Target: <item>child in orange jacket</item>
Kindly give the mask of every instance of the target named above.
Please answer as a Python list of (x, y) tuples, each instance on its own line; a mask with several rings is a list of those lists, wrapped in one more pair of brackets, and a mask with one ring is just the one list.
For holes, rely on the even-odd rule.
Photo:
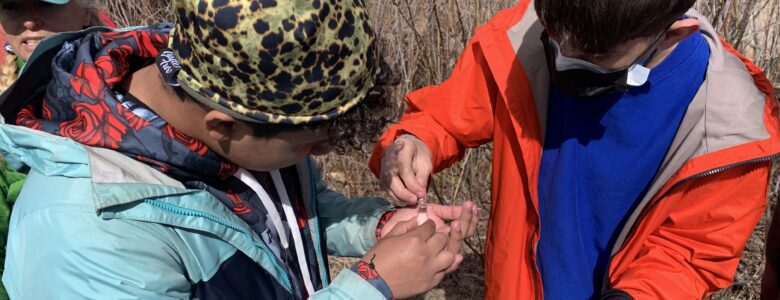
[(408, 109), (401, 121), (387, 131), (374, 151), (370, 164), (391, 196), (411, 205), (424, 196), (430, 174), (446, 168), (461, 159), (465, 149), (493, 142), (490, 225), (487, 233), (486, 267), (486, 299), (700, 299), (731, 283), (746, 241), (765, 209), (770, 162), (780, 154), (778, 107), (772, 86), (760, 69), (721, 40), (705, 18), (691, 9), (694, 0), (655, 1), (591, 0), (526, 0), (498, 14), (475, 32), (448, 80), (407, 95)]

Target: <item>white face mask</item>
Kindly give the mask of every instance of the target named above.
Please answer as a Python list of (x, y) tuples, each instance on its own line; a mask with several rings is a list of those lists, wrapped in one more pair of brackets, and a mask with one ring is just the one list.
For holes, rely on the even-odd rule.
[(568, 57), (563, 55), (560, 49), (560, 45), (555, 40), (550, 37), (548, 42), (553, 48), (555, 55), (555, 67), (556, 71), (578, 70), (585, 70), (600, 74), (607, 74), (627, 70), (626, 85), (633, 87), (638, 87), (644, 85), (648, 80), (650, 72), (649, 68), (644, 66), (649, 59), (656, 51), (655, 43), (636, 61), (632, 65), (627, 68), (621, 69), (611, 69), (600, 66), (584, 60)]

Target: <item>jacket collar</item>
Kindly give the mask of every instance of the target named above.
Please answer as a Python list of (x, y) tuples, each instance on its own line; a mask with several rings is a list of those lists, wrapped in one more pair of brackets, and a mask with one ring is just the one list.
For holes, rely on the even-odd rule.
[[(772, 89), (760, 84), (764, 74), (750, 74), (746, 68), (756, 67), (743, 58), (736, 56), (718, 36), (709, 21), (695, 10), (691, 10), (686, 15), (701, 21), (701, 32), (710, 46), (711, 55), (705, 81), (689, 107), (678, 132), (657, 176), (656, 191), (690, 160), (733, 147), (772, 139), (777, 144), (777, 134), (773, 127), (776, 121), (768, 100), (775, 93)], [(485, 58), (513, 119), (518, 136), (525, 140), (523, 154), (528, 162), (539, 160), (544, 136), (548, 101), (549, 75), (545, 66), (544, 50), (539, 38), (543, 28), (538, 20), (532, 2), (521, 11), (516, 11), (523, 17), (515, 17), (512, 24), (496, 24), (487, 32), (477, 32), (475, 38), (484, 53)], [(776, 145), (753, 153), (753, 158), (770, 155), (779, 152)], [(751, 158), (740, 156), (730, 160), (718, 160), (718, 164), (736, 163)], [(536, 177), (537, 166), (530, 164), (527, 171), (530, 178)], [(522, 99), (535, 99), (526, 102)]]
[[(770, 158), (780, 153), (780, 137), (778, 133), (777, 105), (774, 99), (774, 92), (764, 75), (758, 68), (723, 42), (707, 19), (693, 9), (685, 15), (701, 21), (701, 32), (710, 47), (710, 58), (705, 81), (689, 106), (676, 135), (653, 182), (627, 224), (633, 224), (643, 208), (679, 183), (703, 174), (738, 164)], [(515, 12), (523, 17), (516, 16), (512, 24), (496, 24), (488, 34), (477, 33), (476, 39), (485, 54), (485, 58), (512, 118), (515, 129), (523, 142), (523, 154), (526, 165), (525, 171), (530, 179), (532, 197), (536, 203), (536, 181), (539, 163), (528, 163), (540, 160), (546, 120), (549, 84), (549, 75), (546, 70), (543, 46), (539, 40), (542, 29), (531, 2), (524, 10)], [(627, 230), (619, 238), (617, 245), (626, 238)], [(532, 98), (536, 101), (523, 101)]]
[(47, 176), (62, 176), (72, 178), (91, 178), (93, 189), (93, 196), (95, 207), (98, 212), (116, 206), (125, 205), (145, 199), (192, 193), (192, 190), (187, 190), (183, 184), (144, 164), (113, 150), (85, 146), (66, 138), (20, 126), (2, 124), (0, 128), (0, 153), (11, 166), (18, 169), (25, 165)]
[[(91, 179), (91, 191), (82, 191), (91, 194), (97, 215), (106, 219), (124, 219), (156, 223), (210, 233), (230, 244), (253, 259), (289, 289), (289, 277), (262, 243), (262, 241), (250, 227), (218, 200), (205, 191), (184, 189), (183, 184), (148, 166), (113, 150), (87, 147), (66, 138), (18, 126), (0, 124), (0, 153), (9, 164), (17, 169), (25, 165), (46, 176), (58, 176), (80, 179)], [(304, 162), (300, 167), (308, 169)]]

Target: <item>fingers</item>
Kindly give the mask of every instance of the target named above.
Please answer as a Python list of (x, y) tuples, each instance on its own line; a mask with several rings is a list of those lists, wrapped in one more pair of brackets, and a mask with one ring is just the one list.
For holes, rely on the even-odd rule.
[(393, 200), (410, 205), (417, 203), (417, 200), (425, 196), (425, 187), (418, 182), (413, 166), (416, 150), (414, 142), (403, 140), (396, 140), (393, 145), (388, 148), (382, 161), (382, 168), (380, 178), (382, 188), (385, 189)]
[(466, 230), (466, 234), (467, 232), (471, 227), (471, 226), (474, 222), (473, 221), (473, 211), (475, 208), (474, 204), (470, 201), (466, 201), (463, 205), (464, 209), (467, 213), (462, 213), (460, 216), (460, 221), (462, 225), (462, 229)]
[[(410, 232), (408, 233), (415, 235), (420, 238), (424, 241), (426, 241), (432, 237), (434, 235), (435, 231), (435, 224), (432, 220), (428, 220), (422, 224), (418, 227), (414, 229)], [(410, 221), (416, 222), (416, 218)]]
[(409, 190), (407, 188), (404, 183), (400, 177), (394, 176), (390, 181), (389, 191), (399, 202), (404, 204), (411, 205), (417, 204), (418, 197), (413, 193)]
[(474, 206), (472, 210), (472, 222), (469, 227), (469, 228), (465, 237), (471, 237), (475, 235), (476, 231), (478, 225), (480, 220), (479, 215), (479, 207), (475, 205)]
[(422, 188), (418, 194), (419, 197), (424, 197), (427, 190), (427, 184), (430, 176), (433, 170), (431, 151), (425, 143), (415, 137), (411, 138), (405, 138), (402, 136), (401, 138), (408, 141), (413, 146), (414, 150), (413, 164), (412, 164), (416, 179)]
[(441, 252), (437, 257), (437, 263), (436, 267), (441, 268), (445, 274), (455, 271), (463, 260), (464, 258), (460, 251), (461, 245), (463, 240), (463, 236), (460, 221), (454, 221), (450, 226), (451, 229), (450, 234), (447, 240), (447, 245), (446, 250)]
[(464, 234), (463, 238), (473, 235), (476, 230), (476, 227), (478, 223), (478, 217), (476, 213), (477, 208), (472, 201), (467, 201), (463, 203), (463, 210), (465, 213), (460, 214), (459, 220), (462, 226), (462, 230)]
[(441, 233), (446, 235), (450, 235), (449, 234), (451, 230), (450, 226), (448, 226), (442, 223), (443, 224), (439, 224), (440, 220), (439, 222), (434, 221), (436, 222), (437, 230), (436, 228), (437, 233)]
[[(437, 216), (443, 220), (448, 221), (459, 219), (463, 225), (465, 235), (468, 236), (473, 233), (479, 220), (478, 215), (478, 207), (470, 201), (465, 201), (463, 205), (455, 206), (449, 206), (434, 204), (429, 204), (429, 209)], [(466, 211), (466, 215), (462, 214)]]
[(397, 203), (405, 203), (395, 193), (394, 188), (398, 187), (391, 187), (394, 179), (400, 181), (397, 177), (393, 175), (394, 171), (389, 167), (388, 167), (383, 163), (382, 169), (380, 173), (380, 188), (388, 194), (389, 198)]
[(398, 222), (395, 226), (385, 237), (395, 236), (397, 235), (401, 235), (413, 230), (417, 227), (417, 223), (415, 218), (409, 220)]
[(463, 206), (447, 206), (434, 204), (430, 204), (429, 209), (433, 211), (433, 213), (443, 220), (450, 221), (454, 220), (460, 217)]
[(463, 261), (464, 260), (464, 256), (461, 254), (457, 254), (454, 262), (448, 269), (443, 272), (446, 273), (450, 273), (458, 269), (460, 265)]
[(389, 178), (387, 184), (385, 181), (385, 176), (382, 174), (380, 174), (380, 181), (379, 185), (381, 190), (386, 192), (390, 200), (395, 203), (401, 203), (400, 199), (398, 199), (390, 189), (388, 184), (390, 183)]
[(425, 197), (426, 191), (423, 183), (427, 183), (427, 175), (425, 181), (419, 181), (415, 173), (414, 163), (416, 154), (417, 154), (416, 147), (412, 141), (399, 140), (402, 146), (398, 152), (397, 164), (396, 166), (399, 176), (410, 193), (411, 192), (416, 197), (414, 200)]
[(450, 251), (443, 251), (438, 254), (434, 260), (434, 267), (436, 270), (440, 270), (440, 272), (445, 273), (445, 271), (449, 270), (455, 262), (456, 259), (459, 254), (454, 253)]
[(454, 253), (460, 253), (461, 245), (463, 241), (463, 235), (461, 225), (459, 221), (454, 221), (450, 226), (451, 229), (449, 237), (447, 246), (447, 250), (448, 250)]
[(427, 241), (428, 249), (435, 253), (439, 253), (439, 252), (443, 251), (448, 244), (448, 235), (443, 233), (437, 232), (439, 233), (436, 233)]
[(425, 197), (427, 190), (427, 185), (433, 169), (432, 163), (429, 157), (425, 159), (420, 158), (419, 149), (418, 151), (418, 159), (415, 160), (413, 167), (415, 175), (416, 182), (420, 184), (421, 190), (421, 194), (417, 195), (421, 197)]

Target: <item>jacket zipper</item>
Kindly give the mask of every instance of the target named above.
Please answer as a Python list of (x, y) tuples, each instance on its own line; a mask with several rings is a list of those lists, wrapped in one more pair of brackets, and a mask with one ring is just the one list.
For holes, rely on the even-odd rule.
[(773, 155), (745, 161), (721, 167), (700, 173), (691, 176), (680, 181), (674, 185), (661, 197), (660, 196), (659, 200), (664, 197), (668, 195), (671, 191), (680, 185), (687, 182), (726, 171), (727, 170), (752, 164), (767, 162), (772, 160), (776, 158), (780, 158), (780, 154)]
[(308, 174), (310, 181), (310, 198), (312, 201), (311, 205), (314, 218), (314, 233), (315, 253), (319, 261), (319, 266), (321, 274), (320, 276), (322, 280), (324, 288), (329, 285), (328, 274), (325, 268), (324, 258), (322, 256), (321, 249), (320, 233), (319, 224), (319, 220), (317, 212), (317, 203), (316, 182), (314, 177), (312, 174), (313, 167), (310, 159), (307, 159)]
[[(690, 176), (677, 182), (665, 192), (662, 196), (658, 197), (658, 200), (645, 207), (640, 215), (634, 225), (638, 224), (654, 206), (680, 186), (686, 183), (726, 171), (735, 168), (758, 163), (768, 162), (776, 158), (780, 158), (780, 154), (768, 156), (754, 159), (740, 162), (725, 166), (713, 169)], [(620, 250), (621, 250), (629, 239), (627, 236)]]
[[(654, 206), (680, 186), (686, 183), (723, 172), (731, 169), (754, 164), (768, 162), (780, 157), (780, 153), (773, 155), (757, 158), (736, 163), (720, 167), (692, 175), (679, 181), (672, 186), (655, 201), (644, 207), (641, 213), (632, 226), (631, 232), (629, 234), (625, 239), (616, 254), (623, 250), (633, 234), (636, 228), (635, 228), (646, 215), (650, 211), (654, 208)], [(609, 266), (605, 273), (605, 283), (602, 289), (603, 291), (609, 289)], [(611, 259), (608, 265), (611, 265)]]
[(247, 230), (218, 217), (198, 211), (177, 206), (162, 202), (158, 200), (144, 200), (144, 202), (172, 213), (187, 216), (200, 217), (232, 229), (241, 233), (252, 242), (252, 244), (259, 248), (267, 255), (273, 258), (271, 261), (278, 274), (281, 274), (282, 278), (280, 280), (282, 284), (288, 291), (292, 291), (292, 286), (288, 275), (285, 270), (278, 263), (275, 258), (275, 256), (264, 244), (257, 242)]

